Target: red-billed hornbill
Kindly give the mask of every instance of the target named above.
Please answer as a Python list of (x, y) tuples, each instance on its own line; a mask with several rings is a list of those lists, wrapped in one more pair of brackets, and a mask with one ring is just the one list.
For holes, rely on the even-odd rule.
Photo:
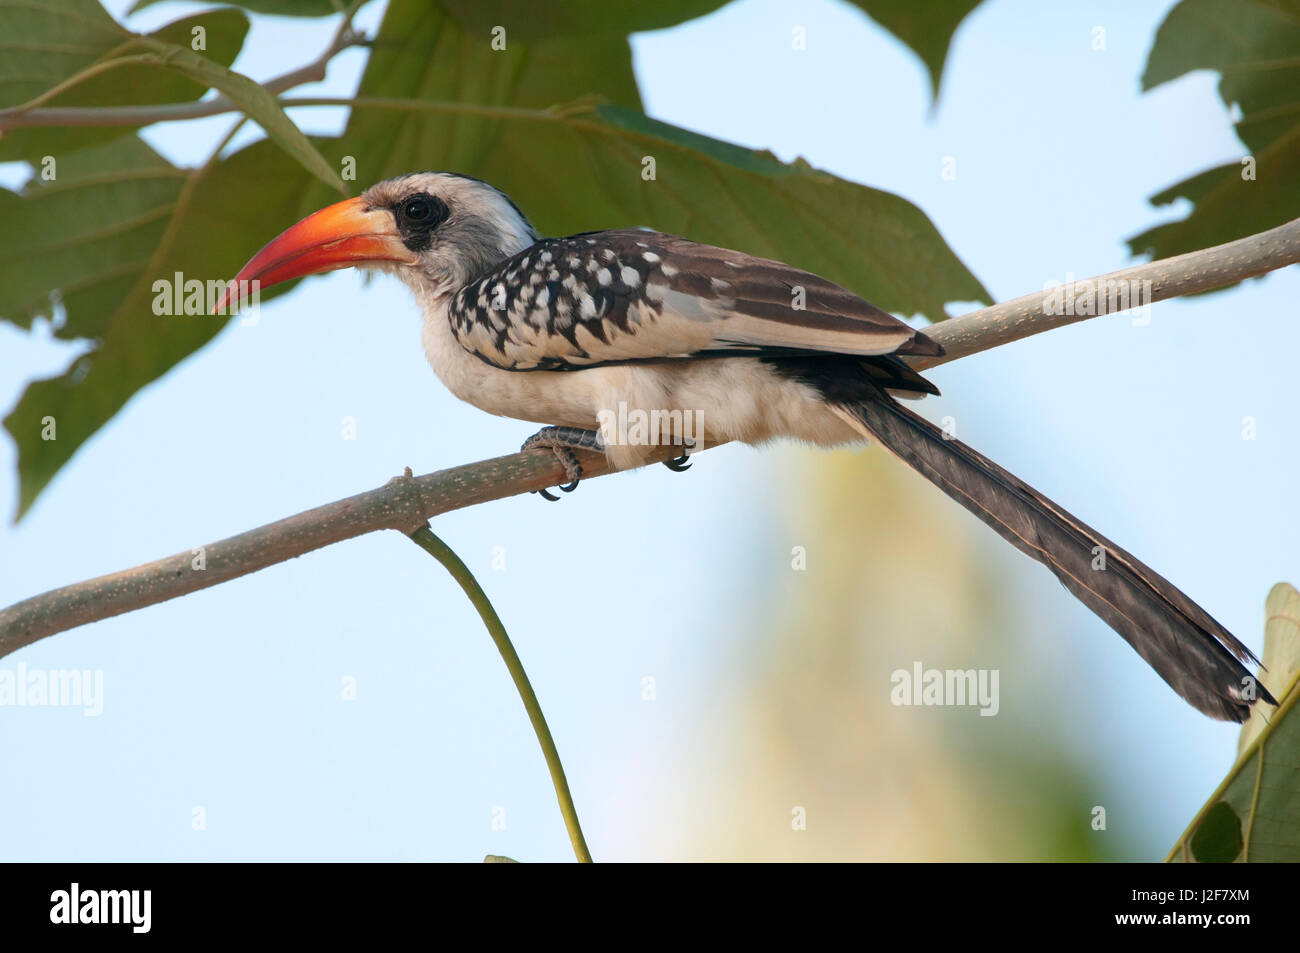
[(1071, 592), (1121, 634), (1173, 689), (1204, 714), (1242, 722), (1257, 699), (1277, 704), (1245, 666), (1258, 661), (1246, 647), (1171, 583), (1017, 478), (898, 403), (891, 395), (918, 397), (939, 392), (899, 357), (942, 353), (926, 335), (829, 281), (781, 263), (644, 229), (604, 231), (541, 239), (509, 196), (478, 179), (450, 173), (415, 173), (380, 182), (361, 195), (312, 214), (266, 245), (235, 278), (265, 285), (352, 265), (393, 273), (409, 286), (424, 312), (423, 342), (433, 368), (455, 396), (493, 414), (548, 424), (524, 446), (551, 446), (574, 481), (582, 474), (572, 448), (604, 450), (615, 469), (642, 464), (654, 444), (603, 438), (599, 427), (618, 408), (695, 415), (710, 442), (762, 443), (782, 436), (828, 447), (873, 439), (922, 474), (1020, 550), (1048, 567)]

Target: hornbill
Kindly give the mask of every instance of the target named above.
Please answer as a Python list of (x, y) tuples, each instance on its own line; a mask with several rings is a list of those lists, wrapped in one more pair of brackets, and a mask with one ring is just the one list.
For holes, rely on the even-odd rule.
[(901, 359), (903, 355), (939, 355), (943, 349), (924, 334), (826, 279), (781, 263), (645, 229), (601, 231), (541, 239), (510, 197), (481, 180), (444, 171), (401, 175), (312, 214), (271, 241), (242, 268), (216, 307), (222, 311), (254, 279), (263, 287), (302, 276), (352, 266), (389, 271), (410, 287), (423, 311), (423, 344), (433, 369), (456, 396), (490, 413), (548, 425), (524, 445), (551, 447), (564, 465), (572, 488), (582, 473), (573, 448), (603, 450), (616, 470), (644, 463), (654, 442), (621, 439), (605, 424), (620, 405), (674, 422), (688, 413), (704, 425), (709, 441), (760, 444), (782, 436), (828, 447), (874, 440), (977, 516), (1018, 549), (1047, 566), (1070, 591), (1116, 630), (1189, 703), (1210, 717), (1243, 722), (1257, 699), (1277, 704), (1246, 666), (1258, 662), (1246, 646), (1167, 580), (1010, 473), (900, 404), (894, 396), (918, 397), (939, 391)]

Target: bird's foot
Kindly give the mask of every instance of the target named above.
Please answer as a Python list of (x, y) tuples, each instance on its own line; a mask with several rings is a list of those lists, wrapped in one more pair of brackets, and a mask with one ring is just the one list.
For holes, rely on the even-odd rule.
[[(538, 447), (549, 447), (565, 470), (566, 478), (569, 482), (558, 487), (562, 492), (571, 492), (576, 489), (583, 475), (582, 467), (573, 450), (578, 449), (603, 452), (605, 448), (600, 432), (571, 427), (549, 426), (543, 428), (523, 443), (521, 452)], [(545, 489), (535, 491), (548, 501), (558, 501), (559, 497)]]
[(686, 448), (680, 456), (663, 462), (663, 465), (675, 472), (684, 472), (691, 467), (690, 454), (695, 446), (694, 441), (688, 439), (683, 442)]

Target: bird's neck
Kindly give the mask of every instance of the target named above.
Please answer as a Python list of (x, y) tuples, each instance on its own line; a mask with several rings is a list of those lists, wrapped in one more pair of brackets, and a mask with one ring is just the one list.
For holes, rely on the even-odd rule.
[(418, 269), (395, 269), (394, 273), (410, 286), (427, 314), (432, 310), (443, 311), (456, 293), (484, 277), (501, 264), (535, 244), (539, 240), (532, 227), (519, 213), (513, 212), (508, 215), (494, 215), (467, 221), (454, 231), (447, 234), (426, 267)]
[(500, 264), (535, 244), (539, 238), (531, 225), (512, 207), (508, 212), (484, 217), (481, 222), (461, 229), (455, 237), (459, 253), (454, 257), (458, 263), (457, 274), (452, 277), (455, 291), (481, 279)]

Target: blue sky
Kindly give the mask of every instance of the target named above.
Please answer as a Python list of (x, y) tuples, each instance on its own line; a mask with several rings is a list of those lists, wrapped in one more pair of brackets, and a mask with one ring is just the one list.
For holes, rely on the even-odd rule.
[[(24, 824), (6, 832), (4, 854), (15, 859), (476, 858), (495, 852), (535, 860), (571, 857), (537, 744), (498, 657), (464, 597), (433, 561), (395, 534), (335, 546), (213, 590), (43, 640), (0, 665), (104, 670), (104, 714), (37, 708), (0, 709), (0, 811)], [(990, 0), (958, 30), (937, 109), (915, 57), (846, 3), (741, 0), (706, 18), (633, 39), (638, 80), (650, 115), (903, 195), (923, 209), (997, 300), (1129, 265), (1123, 239), (1186, 209), (1151, 210), (1148, 195), (1242, 153), (1210, 74), (1196, 74), (1142, 96), (1138, 81), (1156, 27), (1172, 3), (1095, 3), (1087, 10), (1020, 0)], [(257, 327), (235, 327), (141, 394), (78, 454), (20, 525), (0, 527), (0, 603), (180, 551), (382, 483), (407, 465), (420, 473), (513, 450), (533, 428), (480, 413), (448, 395), (424, 362), (415, 307), (398, 284), (341, 271), (265, 307)], [(1122, 315), (1084, 322), (933, 371), (944, 396), (921, 405), (930, 418), (956, 417), (960, 436), (1137, 553), (1258, 650), (1268, 588), (1296, 576), (1293, 417), (1300, 277), (1294, 268), (1224, 293), (1157, 304), (1147, 326)], [(826, 455), (796, 447), (718, 448), (682, 477), (661, 468), (591, 482), (555, 507), (520, 497), (439, 517), (434, 529), (481, 575), (528, 668), (556, 736), (597, 857), (655, 858), (669, 852), (634, 835), (650, 821), (745, 636), (731, 620), (763, 580), (756, 551), (770, 539), (760, 522), (774, 491)], [(1236, 731), (1193, 713), (1110, 631), (1042, 572), (987, 533), (983, 542), (1007, 587), (989, 598), (1014, 600), (1042, 631), (1042, 678), (1061, 682), (1061, 716), (1078, 728), (1060, 743), (1104, 759), (1113, 789), (1146, 800), (1145, 855), (1159, 857), (1232, 764)], [(261, 80), (315, 57), (333, 24), (260, 18), (236, 67)], [(0, 325), (0, 404), (11, 407), (28, 380), (63, 370), (72, 349)], [(198, 161), (229, 119), (152, 129), (148, 139), (178, 162)], [(351, 50), (305, 95), (350, 93), (364, 58)], [(0, 439), (0, 498), (12, 512), (15, 449)], [(130, 21), (142, 30), (202, 6), (168, 2)], [(296, 116), (310, 130), (338, 132), (339, 111), (313, 110)], [(662, 686), (653, 705), (640, 699), (646, 672)], [(357, 701), (340, 701), (342, 678), (356, 678)], [(790, 50), (793, 27), (806, 28), (807, 50)], [(373, 28), (383, 7), (373, 3), (359, 21)], [(341, 439), (343, 417), (356, 420), (356, 440)], [(939, 176), (946, 156), (956, 158), (956, 180)], [(1106, 50), (1091, 49), (1095, 26), (1106, 29)], [(206, 811), (207, 830), (192, 830), (194, 807)], [(506, 808), (506, 830), (491, 828), (495, 808)], [(1256, 439), (1241, 439), (1246, 416), (1256, 419)]]

